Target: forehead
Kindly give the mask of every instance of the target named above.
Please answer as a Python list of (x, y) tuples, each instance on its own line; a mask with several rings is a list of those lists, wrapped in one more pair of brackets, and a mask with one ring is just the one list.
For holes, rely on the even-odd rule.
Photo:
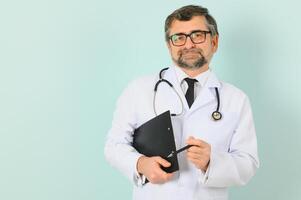
[(187, 33), (187, 34), (194, 30), (206, 30), (208, 29), (206, 25), (206, 20), (204, 16), (195, 16), (190, 19), (192, 20), (187, 21), (183, 21), (175, 20), (173, 21), (170, 27), (170, 35), (174, 34), (175, 33)]

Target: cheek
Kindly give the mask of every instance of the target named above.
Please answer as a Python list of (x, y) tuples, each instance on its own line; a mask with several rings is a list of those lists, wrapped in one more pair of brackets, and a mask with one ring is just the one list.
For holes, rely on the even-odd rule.
[(175, 49), (171, 49), (171, 51), (170, 52), (172, 57), (174, 58), (178, 58), (178, 54), (179, 50)]
[(202, 50), (203, 56), (207, 58), (210, 57), (211, 53), (212, 55), (213, 48), (211, 47), (205, 47), (207, 48), (202, 48)]

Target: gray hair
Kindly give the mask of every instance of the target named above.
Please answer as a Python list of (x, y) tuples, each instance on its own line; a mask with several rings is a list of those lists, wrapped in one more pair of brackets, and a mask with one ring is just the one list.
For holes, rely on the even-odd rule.
[(211, 36), (219, 35), (216, 21), (215, 20), (209, 13), (208, 9), (204, 7), (200, 6), (192, 5), (187, 5), (176, 10), (167, 17), (165, 21), (165, 38), (167, 42), (169, 39), (169, 30), (171, 25), (174, 20), (184, 21), (188, 21), (191, 20), (192, 17), (197, 16), (204, 16), (206, 20), (206, 23), (207, 27), (211, 33)]

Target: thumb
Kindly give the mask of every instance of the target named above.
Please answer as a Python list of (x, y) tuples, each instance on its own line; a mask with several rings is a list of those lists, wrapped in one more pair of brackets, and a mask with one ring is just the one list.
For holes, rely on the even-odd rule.
[(164, 159), (160, 157), (157, 157), (156, 159), (157, 163), (158, 163), (164, 167), (168, 167), (172, 164), (171, 163)]
[(196, 139), (192, 136), (189, 136), (188, 139)]
[(193, 136), (189, 136), (186, 141), (187, 144), (188, 142), (189, 141), (195, 139)]

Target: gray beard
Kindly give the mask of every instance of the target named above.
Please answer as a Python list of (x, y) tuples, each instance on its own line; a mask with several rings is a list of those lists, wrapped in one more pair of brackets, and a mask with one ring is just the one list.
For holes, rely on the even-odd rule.
[(205, 65), (206, 63), (207, 65), (207, 61), (203, 55), (202, 52), (197, 52), (202, 56), (194, 62), (195, 63), (190, 64), (184, 61), (182, 52), (181, 52), (179, 57), (176, 61), (176, 59), (173, 59), (174, 61), (179, 67), (187, 69), (198, 69)]

